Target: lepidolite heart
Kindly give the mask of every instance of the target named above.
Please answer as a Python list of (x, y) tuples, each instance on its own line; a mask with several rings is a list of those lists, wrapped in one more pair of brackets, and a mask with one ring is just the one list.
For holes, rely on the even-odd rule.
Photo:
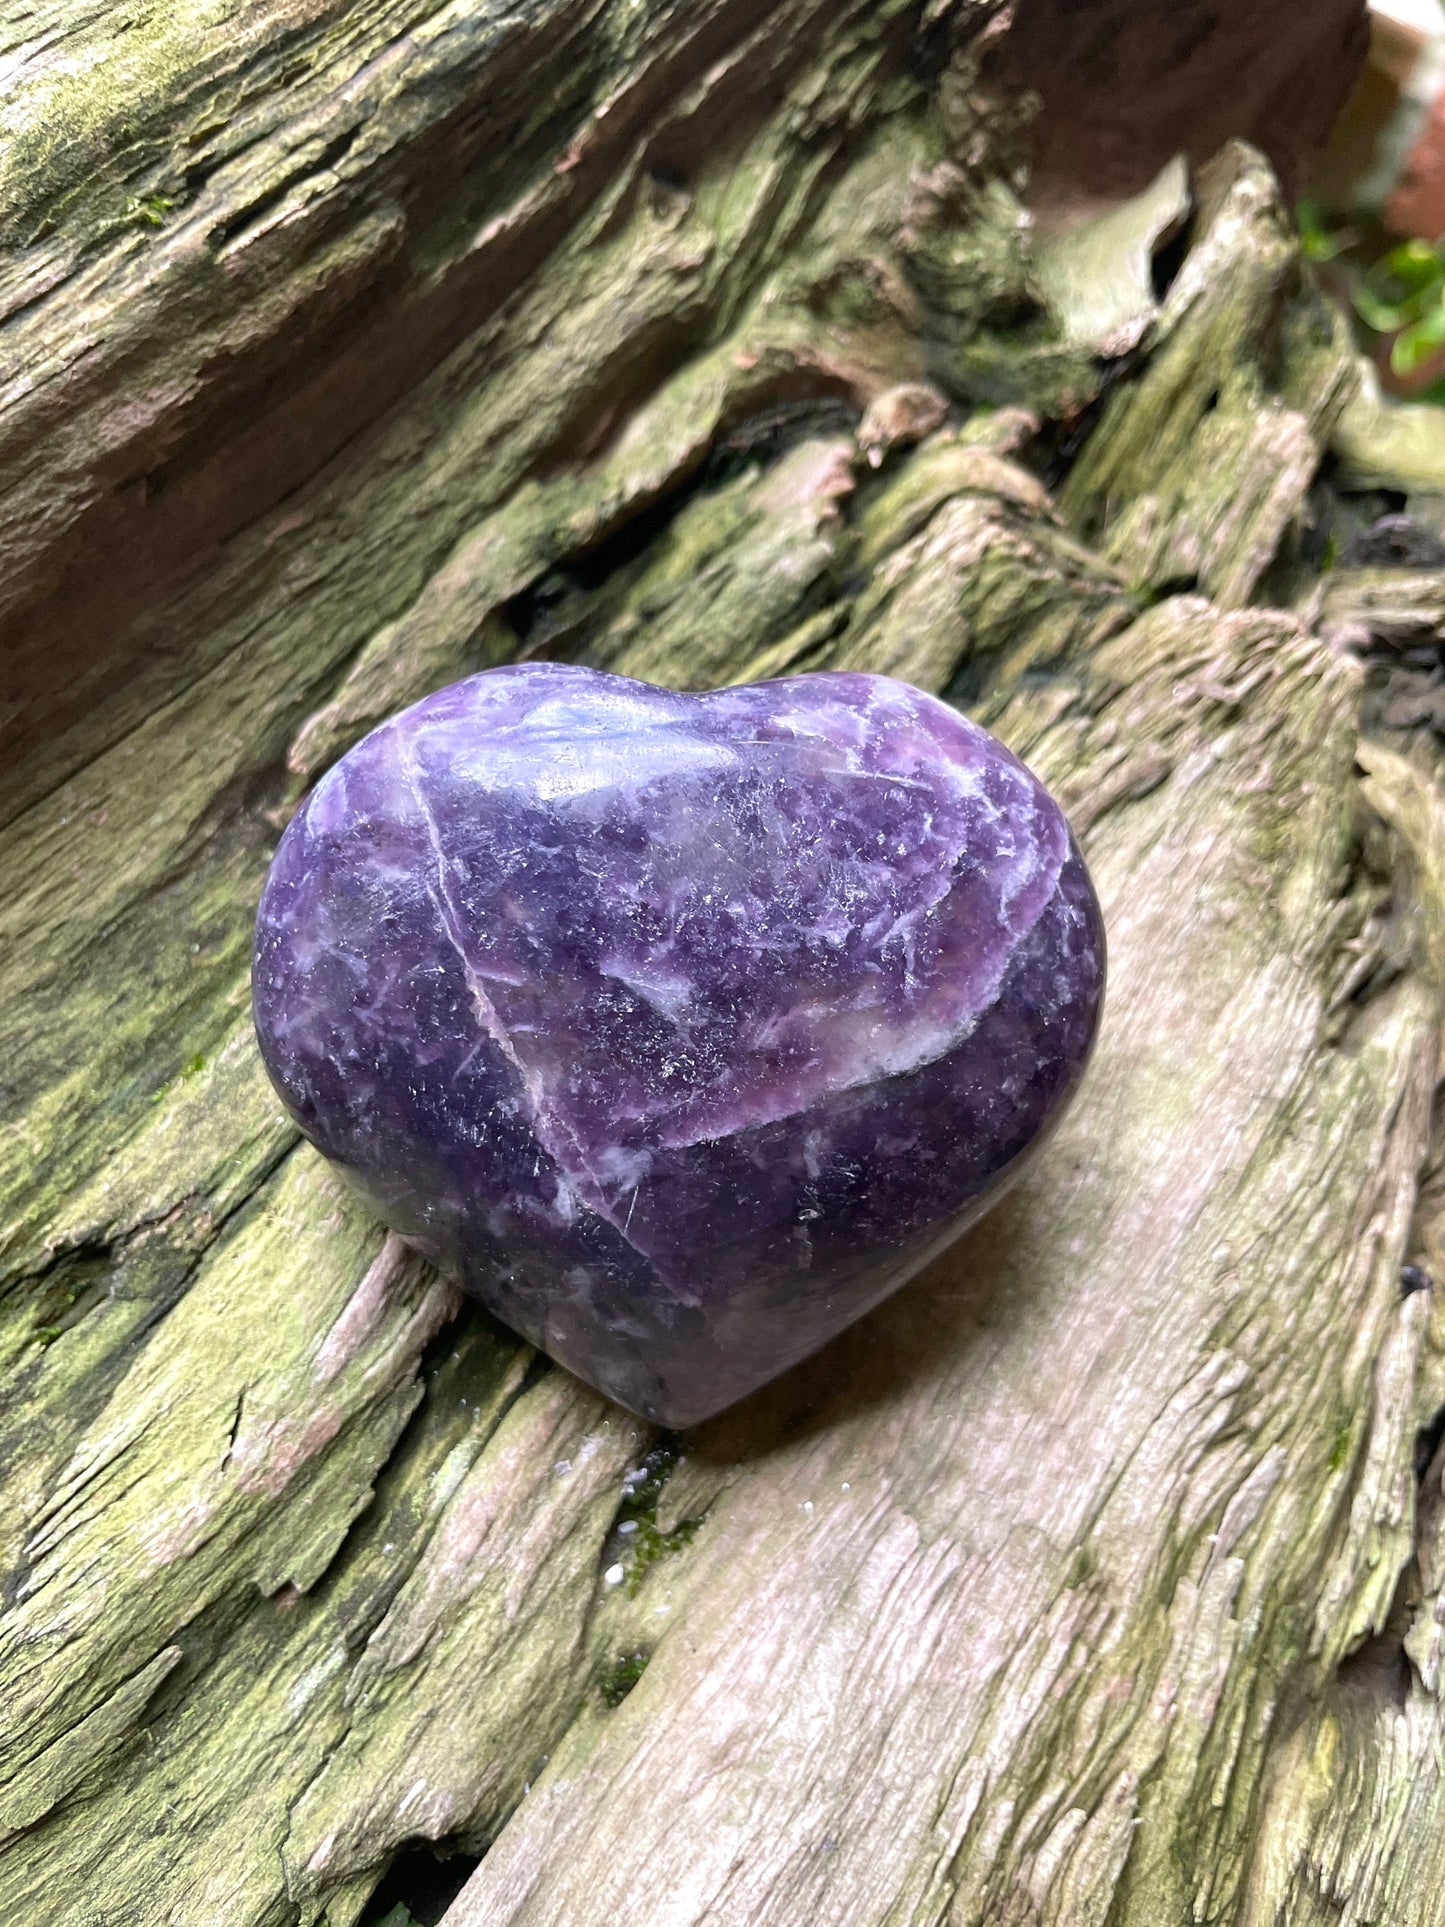
[(587, 1381), (648, 1418), (683, 1427), (719, 1410), (807, 1354), (895, 1289), (993, 1202), (1076, 1087), (1093, 1039), (1103, 991), (1103, 929), (1089, 879), (1060, 810), (1003, 746), (941, 702), (887, 678), (833, 672), (688, 696), (572, 666), (537, 663), (490, 671), (441, 691), (374, 731), (324, 778), (284, 834), (260, 904), (254, 971), (255, 1024), (269, 1073), (308, 1137), (351, 1175), (380, 1216), (503, 1319)]

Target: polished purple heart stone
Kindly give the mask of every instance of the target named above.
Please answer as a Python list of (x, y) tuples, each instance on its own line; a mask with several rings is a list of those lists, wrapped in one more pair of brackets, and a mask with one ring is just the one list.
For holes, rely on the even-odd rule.
[(540, 663), (487, 671), (431, 696), (371, 733), (322, 780), (283, 835), (260, 905), (254, 967), (255, 1020), (267, 1069), (307, 1136), (354, 1179), (381, 1217), (524, 1336), (626, 1407), (672, 1427), (704, 1419), (811, 1352), (899, 1286), (994, 1201), (1077, 1087), (1097, 1026), (1104, 979), (1103, 927), (1088, 876), (1061, 812), (1023, 765), (987, 733), (938, 700), (884, 677), (832, 672), (690, 696), (572, 666)]

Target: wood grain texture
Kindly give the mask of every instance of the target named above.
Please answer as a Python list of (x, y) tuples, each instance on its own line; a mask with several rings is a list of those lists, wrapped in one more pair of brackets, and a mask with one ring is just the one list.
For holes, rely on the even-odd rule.
[[(1445, 1275), (1445, 1156), (1434, 1110), (1445, 969), (1445, 813), (1431, 728), (1390, 708), (1404, 656), (1441, 636), (1439, 577), (1308, 571), (1304, 535), (1328, 451), (1408, 490), (1445, 475), (1421, 426), (1383, 417), (1304, 270), (1268, 166), (1236, 143), (1196, 178), (1192, 245), (1127, 364), (1095, 362), (1040, 286), (1019, 188), (1017, 106), (978, 78), (1008, 21), (990, 2), (743, 0), (93, 9), (47, 0), (47, 25), (5, 16), (0, 468), (14, 705), (0, 820), (0, 1918), (19, 1927), (354, 1927), (409, 1841), (485, 1856), (447, 1915), (454, 1927), (794, 1927), (1445, 1921), (1440, 1768), (1442, 1298), (1400, 1278)], [(248, 927), (274, 838), (303, 789), (382, 715), (472, 667), (545, 652), (689, 687), (827, 665), (885, 669), (964, 703), (1056, 786), (1086, 843), (1110, 921), (1107, 1028), (1084, 1097), (1022, 1190), (924, 1279), (809, 1365), (686, 1440), (656, 1439), (489, 1324), (361, 1213), (279, 1112), (249, 1033)]]

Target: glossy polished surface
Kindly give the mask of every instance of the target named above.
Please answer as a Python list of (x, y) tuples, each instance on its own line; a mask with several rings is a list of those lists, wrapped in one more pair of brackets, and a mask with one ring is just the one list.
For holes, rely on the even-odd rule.
[(495, 669), (439, 692), (373, 732), (323, 779), (285, 832), (260, 906), (254, 972), (256, 1026), (270, 1075), (308, 1136), (351, 1175), (381, 1216), (504, 1320), (609, 1396), (669, 1426), (696, 1423), (808, 1354), (899, 1285), (994, 1200), (1076, 1087), (1094, 1036), (1103, 989), (1103, 927), (1085, 869), (1058, 808), (1015, 757), (948, 706), (887, 678), (831, 672), (689, 696), (563, 664)]

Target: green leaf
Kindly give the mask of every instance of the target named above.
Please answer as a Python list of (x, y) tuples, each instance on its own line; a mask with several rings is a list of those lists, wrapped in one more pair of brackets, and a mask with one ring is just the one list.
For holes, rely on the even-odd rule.
[(1438, 302), (1417, 321), (1400, 333), (1393, 345), (1390, 364), (1397, 374), (1408, 376), (1434, 356), (1445, 342), (1445, 307)]
[(1445, 283), (1445, 261), (1435, 247), (1419, 239), (1404, 243), (1387, 253), (1370, 271), (1355, 294), (1355, 307), (1361, 318), (1376, 332), (1391, 334), (1413, 326), (1438, 306)]
[(1303, 253), (1309, 261), (1320, 264), (1333, 260), (1353, 244), (1356, 237), (1350, 229), (1330, 229), (1323, 207), (1312, 197), (1306, 196), (1297, 204), (1296, 215)]

